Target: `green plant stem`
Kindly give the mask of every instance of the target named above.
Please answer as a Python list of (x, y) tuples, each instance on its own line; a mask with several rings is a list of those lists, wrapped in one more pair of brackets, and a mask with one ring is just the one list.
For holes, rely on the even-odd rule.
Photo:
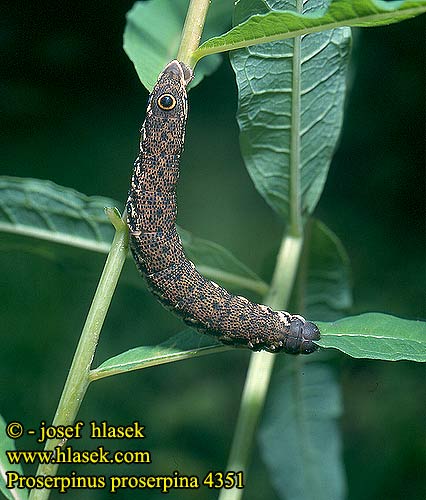
[[(258, 421), (263, 409), (276, 356), (265, 352), (252, 353), (245, 383), (235, 432), (227, 468), (228, 471), (242, 471), (246, 474)], [(275, 310), (280, 310), (286, 307), (293, 287), (303, 244), (303, 236), (287, 236), (283, 238), (269, 292), (265, 298), (265, 303)], [(218, 500), (237, 500), (242, 497), (243, 489), (222, 489)]]
[[(275, 310), (283, 310), (287, 306), (295, 280), (303, 245), (303, 232), (300, 178), (300, 99), (301, 45), (300, 38), (295, 38), (294, 43), (292, 91), (290, 152), (289, 217), (289, 231), (284, 237), (277, 258), (276, 265), (269, 291), (265, 298), (265, 303)], [(264, 406), (276, 357), (272, 354), (266, 353), (252, 353), (242, 397), (239, 415), (230, 454), (227, 470), (247, 472), (251, 448), (253, 444), (258, 421)], [(242, 489), (233, 488), (228, 490), (222, 490), (219, 499), (224, 500), (237, 500), (241, 498), (243, 493)], [(298, 12), (302, 12), (303, 6), (303, 0), (297, 0), (296, 7)]]
[[(99, 336), (117, 284), (120, 274), (128, 252), (128, 232), (126, 224), (121, 220), (118, 212), (114, 209), (106, 209), (107, 214), (116, 229), (116, 233), (93, 299), (69, 372), (56, 412), (52, 425), (73, 425), (79, 409), (89, 384), (89, 376), (90, 368), (98, 342)], [(55, 475), (58, 467), (56, 463), (40, 464), (37, 471), (37, 475)], [(45, 489), (33, 489), (30, 495), (30, 500), (46, 500), (49, 496), (51, 490)], [(58, 446), (62, 446), (66, 443), (56, 438), (46, 441), (45, 450), (53, 450)]]
[[(73, 424), (90, 382), (90, 370), (99, 338), (100, 333), (128, 252), (128, 232), (126, 224), (119, 216), (118, 212), (112, 209), (107, 209), (107, 213), (116, 230), (115, 237), (89, 311), (53, 421), (54, 426), (62, 425), (67, 426)], [(177, 58), (186, 64), (190, 65), (191, 56), (198, 47), (210, 2), (210, 0), (191, 0), (188, 10)], [(46, 475), (55, 476), (58, 467), (58, 463), (40, 464), (37, 471), (37, 475)], [(30, 495), (30, 500), (47, 500), (51, 490), (47, 489), (33, 489)], [(66, 443), (58, 439), (51, 439), (46, 442), (45, 450), (53, 450), (58, 446), (62, 446)]]
[(188, 9), (183, 30), (180, 46), (178, 52), (177, 59), (193, 69), (195, 64), (192, 60), (192, 56), (198, 47), (202, 34), (208, 9), (210, 5), (210, 0), (191, 0)]

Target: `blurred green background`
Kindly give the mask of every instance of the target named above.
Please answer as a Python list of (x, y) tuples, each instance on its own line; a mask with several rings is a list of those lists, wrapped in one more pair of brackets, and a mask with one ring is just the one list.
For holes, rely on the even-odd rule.
[[(138, 130), (144, 115), (147, 94), (122, 48), (122, 33), (132, 1), (103, 2), (18, 2), (2, 16), (0, 84), (0, 174), (47, 179), (90, 195), (105, 195), (124, 203), (138, 142)], [(425, 16), (396, 25), (356, 32), (346, 116), (342, 135), (316, 215), (339, 235), (349, 254), (353, 266), (354, 312), (382, 311), (409, 318), (424, 318), (424, 259), (425, 45)], [(8, 247), (7, 236), (1, 236), (1, 295), (0, 410), (6, 420), (19, 419), (29, 428), (52, 418), (81, 328), (105, 258), (81, 251), (77, 261), (58, 248), (35, 255)], [(78, 417), (124, 425), (138, 419), (147, 429), (146, 448), (152, 452), (153, 466), (121, 467), (117, 474), (163, 473), (177, 469), (183, 474), (202, 474), (211, 469), (225, 469), (249, 353), (234, 351), (103, 380), (90, 387)], [(222, 244), (267, 280), (270, 276), (284, 227), (255, 191), (240, 157), (235, 113), (237, 104), (236, 87), (227, 56), (218, 71), (191, 92), (189, 122), (179, 190), (179, 224), (197, 235)], [(334, 363), (343, 387), (346, 410), (342, 423), (350, 499), (421, 499), (425, 494), (424, 368), (411, 362), (384, 363), (336, 356)], [(117, 290), (94, 364), (131, 347), (163, 340), (183, 327), (163, 310), (146, 292), (123, 284)], [(255, 452), (246, 499), (277, 498), (269, 485), (265, 468)], [(171, 492), (172, 498), (216, 498), (216, 492)], [(115, 498), (160, 498), (160, 493), (123, 491)], [(109, 474), (107, 467), (72, 467), (82, 474)], [(18, 444), (21, 450), (34, 448), (34, 439), (24, 438)], [(90, 499), (107, 498), (105, 491), (90, 492)], [(79, 448), (94, 448), (88, 439), (75, 445)], [(70, 493), (68, 498), (77, 498), (79, 491)], [(120, 448), (120, 442), (105, 445)]]

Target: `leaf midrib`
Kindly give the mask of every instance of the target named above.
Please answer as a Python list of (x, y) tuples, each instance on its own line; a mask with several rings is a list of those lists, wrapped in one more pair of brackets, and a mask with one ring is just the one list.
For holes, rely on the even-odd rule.
[[(84, 238), (76, 236), (71, 236), (60, 232), (44, 229), (36, 229), (26, 225), (0, 222), (0, 233), (4, 232), (51, 242), (100, 253), (107, 254), (110, 250), (110, 244), (102, 241), (97, 242)], [(202, 274), (206, 274), (211, 278), (254, 292), (262, 296), (265, 294), (269, 287), (264, 281), (248, 278), (237, 274), (216, 269), (211, 266), (204, 265), (200, 265), (196, 267)]]
[(422, 345), (425, 343), (420, 340), (407, 338), (383, 335), (373, 335), (366, 333), (367, 334), (359, 333), (324, 333), (324, 339), (334, 337), (354, 337), (359, 338), (359, 337), (367, 339), (372, 339), (389, 340), (396, 341), (394, 340), (405, 342), (414, 342)]
[(289, 212), (289, 228), (292, 236), (301, 236), (302, 232), (301, 209), (300, 184), (300, 131), (301, 125), (300, 121), (301, 107), (301, 41), (300, 37), (296, 37), (294, 41), (293, 51), (292, 76), (291, 132), (290, 147), (290, 159)]
[(108, 253), (110, 249), (110, 244), (103, 242), (94, 242), (88, 239), (75, 236), (71, 236), (64, 233), (43, 229), (36, 229), (26, 225), (4, 223), (0, 222), (0, 233), (5, 232), (24, 236), (31, 237), (56, 243), (66, 244), (66, 245), (88, 250), (95, 251), (101, 253)]

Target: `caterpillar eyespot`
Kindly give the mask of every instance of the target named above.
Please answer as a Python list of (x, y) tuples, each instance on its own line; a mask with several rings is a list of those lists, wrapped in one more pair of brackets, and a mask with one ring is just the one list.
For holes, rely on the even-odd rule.
[(126, 208), (130, 237), (130, 247), (135, 261), (148, 286), (163, 305), (182, 318), (185, 323), (204, 333), (212, 335), (225, 344), (248, 348), (255, 351), (264, 350), (275, 353), (282, 351), (293, 354), (308, 354), (318, 349), (314, 342), (321, 337), (316, 325), (297, 315), (292, 315), (284, 311), (274, 311), (266, 306), (254, 303), (241, 296), (235, 296), (219, 285), (203, 277), (186, 257), (175, 224), (177, 210), (175, 188), (179, 175), (179, 160), (183, 150), (187, 111), (187, 101), (186, 86), (192, 78), (192, 70), (179, 61), (175, 60), (168, 64), (160, 75), (149, 98), (146, 117), (141, 129), (140, 150), (135, 162)]
[(172, 109), (176, 106), (176, 100), (174, 96), (168, 93), (164, 93), (166, 94), (162, 94), (157, 100), (157, 103), (160, 108), (164, 110), (168, 111)]

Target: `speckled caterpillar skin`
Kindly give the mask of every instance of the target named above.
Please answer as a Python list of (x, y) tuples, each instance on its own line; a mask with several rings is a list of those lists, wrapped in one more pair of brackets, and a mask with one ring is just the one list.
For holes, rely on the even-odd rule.
[(131, 250), (137, 266), (152, 291), (166, 307), (175, 312), (189, 325), (204, 333), (211, 334), (223, 343), (246, 347), (255, 351), (264, 350), (271, 352), (283, 351), (293, 354), (307, 354), (315, 351), (316, 345), (311, 341), (320, 339), (318, 328), (312, 323), (306, 321), (300, 316), (274, 311), (266, 306), (254, 303), (243, 297), (233, 295), (215, 283), (204, 278), (196, 269), (193, 263), (186, 258), (175, 224), (177, 210), (175, 188), (179, 175), (180, 156), (183, 150), (187, 110), (186, 86), (191, 79), (193, 73), (182, 63), (172, 60), (160, 75), (149, 99), (145, 121), (141, 129), (140, 151), (135, 163), (127, 205), (127, 214), (130, 233)]

